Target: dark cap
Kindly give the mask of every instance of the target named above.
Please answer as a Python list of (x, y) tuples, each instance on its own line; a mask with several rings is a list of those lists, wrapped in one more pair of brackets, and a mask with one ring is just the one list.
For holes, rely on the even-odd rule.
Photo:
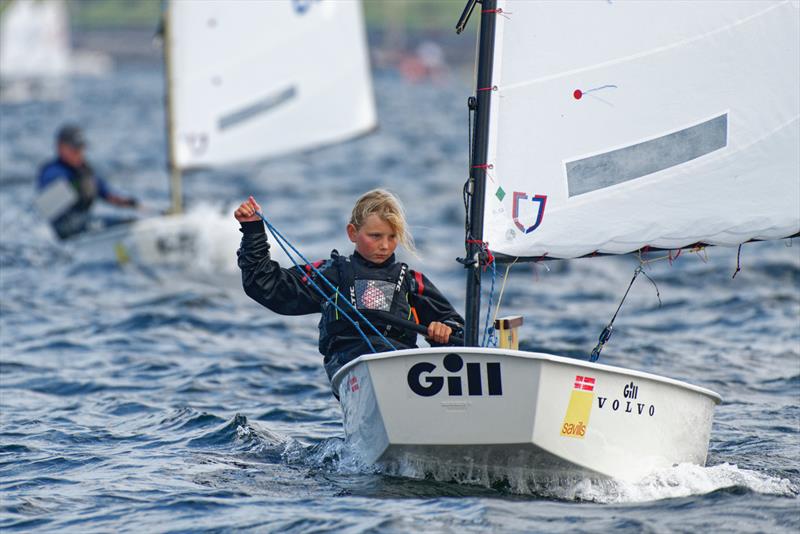
[(57, 144), (65, 144), (75, 148), (84, 148), (87, 144), (82, 131), (77, 125), (67, 124), (60, 128), (57, 134)]

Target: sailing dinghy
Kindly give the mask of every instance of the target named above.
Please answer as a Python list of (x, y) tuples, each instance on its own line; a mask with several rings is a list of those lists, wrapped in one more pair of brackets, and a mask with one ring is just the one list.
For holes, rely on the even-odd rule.
[(61, 100), (66, 92), (68, 76), (73, 65), (70, 45), (69, 24), (66, 1), (61, 0), (11, 0), (0, 5), (0, 101), (6, 103), (18, 103), (33, 100), (56, 101)]
[[(800, 231), (800, 101), (800, 4), (782, 1), (666, 2), (482, 0), (476, 93), (469, 103), (476, 113), (468, 194), (466, 346), (408, 350), (362, 356), (342, 368), (332, 380), (341, 401), (346, 439), (366, 461), (392, 467), (412, 466), (427, 473), (486, 475), (501, 479), (523, 471), (544, 479), (583, 476), (634, 480), (681, 463), (705, 465), (714, 408), (722, 399), (711, 390), (648, 373), (555, 355), (515, 350), (519, 319), (498, 320), (501, 348), (478, 347), (480, 275), (491, 253), (498, 262), (529, 261), (714, 245), (739, 245), (748, 241), (793, 237)], [(476, 2), (470, 0), (457, 29), (462, 30)], [(610, 334), (610, 324), (595, 352), (594, 360)]]
[[(243, 162), (260, 160), (341, 142), (373, 131), (377, 122), (361, 2), (298, 2), (289, 0), (266, 2), (212, 0), (200, 2), (171, 1), (166, 4), (163, 27), (166, 89), (166, 111), (171, 200), (170, 213), (86, 234), (74, 240), (78, 249), (90, 249), (96, 258), (114, 258), (146, 265), (180, 265), (194, 262), (205, 238), (197, 233), (195, 216), (183, 212), (182, 173), (195, 169), (213, 169)], [(226, 221), (225, 228), (229, 235), (214, 236), (231, 244), (219, 257), (228, 264), (238, 244), (240, 234)]]

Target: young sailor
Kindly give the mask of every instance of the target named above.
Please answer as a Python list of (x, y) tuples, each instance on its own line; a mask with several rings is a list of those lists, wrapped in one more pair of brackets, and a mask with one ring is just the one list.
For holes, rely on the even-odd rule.
[(342, 256), (333, 250), (330, 259), (313, 263), (315, 268), (339, 290), (339, 296), (323, 282), (311, 266), (305, 265), (301, 273), (296, 267), (282, 268), (271, 259), (264, 225), (257, 213), (262, 209), (252, 196), (235, 211), (234, 216), (240, 222), (243, 235), (238, 255), (245, 294), (274, 312), (285, 315), (322, 314), (319, 324), (319, 350), (324, 356), (324, 366), (329, 378), (343, 365), (361, 355), (371, 353), (370, 348), (353, 325), (309, 283), (310, 278), (345, 312), (357, 322), (377, 352), (392, 350), (377, 334), (360, 321), (352, 309), (341, 301), (344, 296), (353, 303), (397, 349), (416, 348), (416, 333), (391, 326), (378, 318), (369, 317), (370, 311), (377, 310), (427, 325), (427, 338), (432, 345), (446, 344), (451, 334), (462, 335), (464, 320), (422, 272), (410, 270), (406, 264), (396, 261), (394, 253), (398, 244), (403, 244), (409, 251), (414, 252), (413, 240), (407, 226), (402, 206), (397, 198), (389, 192), (378, 189), (365, 194), (356, 202), (346, 231), (356, 250), (349, 256)]
[(60, 128), (56, 137), (57, 157), (41, 167), (37, 181), (37, 206), (40, 212), (48, 218), (54, 230), (62, 240), (86, 231), (90, 228), (99, 228), (132, 221), (131, 217), (99, 217), (92, 215), (91, 210), (94, 201), (99, 198), (115, 206), (137, 208), (139, 204), (135, 198), (122, 196), (112, 191), (101, 177), (94, 172), (85, 157), (86, 140), (81, 129), (75, 125), (67, 124)]

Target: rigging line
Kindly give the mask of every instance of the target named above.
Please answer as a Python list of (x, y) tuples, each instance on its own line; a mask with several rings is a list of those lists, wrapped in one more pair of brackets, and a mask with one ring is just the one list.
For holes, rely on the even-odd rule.
[(496, 269), (495, 262), (491, 261), (492, 273), (492, 281), (487, 306), (484, 330), (484, 333), (482, 347), (488, 347), (489, 342), (494, 339), (493, 330), (493, 323), (491, 329), (493, 334), (490, 334), (490, 327), (489, 318), (491, 314), (492, 303), (495, 285), (496, 275)]
[(467, 246), (472, 245), (477, 245), (479, 249), (476, 255), (475, 261), (469, 264), (473, 264), (477, 262), (477, 266), (474, 272), (479, 273), (480, 266), (483, 265), (483, 272), (491, 266), (492, 268), (492, 280), (486, 312), (483, 341), (481, 346), (488, 346), (488, 342), (495, 336), (489, 334), (490, 328), (489, 319), (491, 314), (492, 304), (496, 279), (496, 264), (494, 256), (492, 254), (488, 243), (480, 240), (468, 239), (466, 241)]
[(472, 192), (474, 185), (473, 171), (471, 166), (473, 158), (473, 116), (475, 112), (477, 100), (473, 97), (469, 97), (467, 106), (468, 112), (468, 152), (469, 156), (468, 163), (468, 176), (464, 184), (462, 193), (465, 212), (465, 256), (463, 260), (465, 267), (469, 265), (472, 260), (470, 257), (470, 248), (469, 244), (472, 239), (471, 230), (471, 214)]
[(628, 287), (625, 292), (609, 324), (613, 324), (624, 302), (628, 295), (631, 288), (639, 274), (644, 271), (643, 266), (640, 265), (635, 269), (634, 274), (630, 282)]
[(649, 265), (649, 264), (664, 260), (669, 260), (671, 264), (678, 256), (671, 256), (671, 249), (668, 255), (645, 259), (644, 257), (639, 256), (639, 263), (642, 265)]
[(510, 21), (511, 19), (510, 15), (514, 14), (511, 12), (505, 11), (501, 8), (497, 8), (495, 9), (485, 9), (481, 11), (481, 13), (490, 14), (494, 14), (502, 16)]
[[(669, 250), (667, 255), (650, 258), (643, 258), (641, 250), (637, 251), (637, 257), (639, 264), (644, 266), (664, 260), (669, 260), (670, 267), (681, 255), (684, 249), (678, 248), (674, 256), (672, 253), (672, 249)], [(696, 253), (703, 263), (708, 263), (707, 247), (703, 246), (693, 248), (690, 252)], [(737, 253), (737, 269), (733, 276), (734, 279), (737, 273), (741, 270), (739, 266), (739, 256)], [(700, 256), (700, 252), (703, 252), (704, 256)]]
[(737, 254), (737, 264), (736, 269), (732, 275), (732, 279), (735, 279), (736, 275), (741, 271), (741, 258), (742, 244), (739, 244)]
[(672, 250), (669, 251), (669, 263), (671, 267), (675, 261), (679, 258), (683, 250), (679, 248), (676, 253), (675, 256), (672, 256)]
[(656, 295), (659, 302), (659, 306), (660, 308), (663, 304), (660, 295), (660, 291), (655, 281), (648, 275), (646, 271), (642, 271), (642, 273), (653, 285), (656, 291)]
[[(534, 276), (534, 281), (538, 282), (540, 279), (538, 268), (538, 265), (541, 264), (549, 274), (550, 269), (547, 263), (543, 262), (544, 259), (548, 259), (546, 257), (547, 253), (537, 259), (536, 259), (531, 262), (532, 272)], [(519, 258), (518, 256), (515, 260), (515, 263)]]
[[(472, 143), (472, 123), (473, 111), (472, 106), (471, 107), (468, 102), (468, 169), (472, 162), (472, 154), (473, 150)], [(471, 171), (467, 171), (470, 173), (471, 175)]]
[(297, 269), (302, 273), (307, 281), (326, 301), (334, 306), (337, 311), (337, 319), (340, 312), (356, 329), (362, 338), (367, 344), (372, 353), (377, 352), (373, 345), (360, 327), (337, 303), (340, 292), (336, 291), (336, 301), (331, 301), (330, 297), (326, 295), (322, 289), (306, 273), (289, 252), (284, 245), (282, 235), (280, 239), (275, 232), (273, 227), (267, 223), (270, 230), (273, 234), (273, 237), (278, 244)]
[(592, 351), (590, 357), (590, 362), (596, 362), (599, 358), (601, 351), (610, 338), (613, 331), (613, 324), (622, 306), (628, 295), (631, 288), (639, 274), (642, 273), (653, 283), (656, 288), (657, 295), (659, 302), (659, 306), (661, 306), (660, 292), (657, 285), (650, 276), (645, 273), (643, 265), (640, 263), (635, 270), (632, 278), (612, 318), (608, 324), (603, 330), (600, 335), (597, 344)]
[(507, 265), (503, 280), (499, 294), (494, 316), (492, 322), (496, 322), (499, 312), (505, 287), (509, 274), (511, 268), (516, 262), (520, 258), (516, 257), (513, 262)]
[[(342, 299), (369, 328), (385, 343), (393, 350), (398, 350), (351, 302), (343, 295), (339, 291), (325, 276), (286, 239), (265, 217), (259, 210), (256, 213), (268, 227), (275, 237), (281, 239), (323, 280), (330, 289), (342, 296)], [(332, 300), (322, 290), (321, 294), (325, 297), (327, 301), (333, 304)], [(297, 264), (291, 256), (290, 257), (297, 268), (303, 272), (301, 267)], [(313, 280), (309, 276), (308, 281), (313, 284)], [(344, 310), (338, 309), (344, 314)], [(351, 318), (351, 322), (355, 323)]]
[[(392, 350), (398, 350), (395, 346), (342, 294), (337, 287), (336, 287), (306, 258), (270, 223), (265, 219), (261, 213), (258, 213), (267, 225), (287, 255), (301, 272), (305, 275), (306, 274), (279, 241), (281, 240), (293, 250), (326, 284), (330, 288), (338, 295), (342, 297), (342, 299), (357, 316)], [(356, 328), (364, 338), (368, 345), (372, 346), (361, 329), (359, 324), (349, 317), (346, 312), (336, 305), (309, 276), (307, 279), (312, 286), (316, 288), (325, 299), (330, 303), (334, 304), (337, 308)], [(378, 352), (373, 348), (373, 352)]]
[(465, 202), (465, 206), (468, 211), (467, 215), (469, 219), (469, 207), (467, 202), (471, 202), (471, 197), (474, 186), (473, 167), (472, 169), (474, 148), (473, 127), (473, 122), (475, 118), (477, 102), (476, 97), (469, 97), (468, 102), (468, 159), (467, 163), (468, 167), (468, 174), (466, 191), (467, 195)]
[[(704, 263), (708, 263), (708, 256), (707, 249), (704, 245), (703, 247), (698, 247), (692, 250), (701, 260)], [(702, 251), (703, 255), (701, 256), (700, 254)]]
[[(469, 207), (470, 201), (470, 187), (472, 179), (472, 171), (470, 167), (472, 160), (473, 147), (472, 144), (472, 125), (473, 111), (472, 106), (468, 105), (468, 176), (465, 182), (463, 192), (463, 198), (465, 210), (465, 241), (470, 239), (470, 211)], [(469, 257), (469, 247), (467, 244), (466, 249), (466, 256)]]

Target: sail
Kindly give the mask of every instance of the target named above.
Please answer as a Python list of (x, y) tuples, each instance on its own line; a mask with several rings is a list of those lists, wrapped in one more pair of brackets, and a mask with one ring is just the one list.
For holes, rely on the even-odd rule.
[(563, 2), (498, 0), (492, 78), (491, 98), (487, 162), (477, 162), (486, 168), (483, 239), (494, 252), (516, 257), (570, 258), (595, 253), (625, 253), (648, 247), (673, 249), (697, 243), (733, 245), (755, 239), (777, 239), (797, 234), (800, 224), (800, 1), (633, 2), (596, 0)]
[(69, 25), (65, 1), (59, 0), (12, 0), (0, 6), (0, 15), (0, 76), (3, 82), (10, 82), (15, 80), (56, 79), (66, 77), (70, 68), (70, 48)]
[(174, 163), (179, 168), (213, 166), (269, 157), (345, 140), (373, 129), (377, 123), (361, 3), (324, 0), (286, 0), (263, 2), (237, 0), (192, 2), (173, 0), (169, 5), (167, 40), (169, 63), (168, 83), (170, 92)]

